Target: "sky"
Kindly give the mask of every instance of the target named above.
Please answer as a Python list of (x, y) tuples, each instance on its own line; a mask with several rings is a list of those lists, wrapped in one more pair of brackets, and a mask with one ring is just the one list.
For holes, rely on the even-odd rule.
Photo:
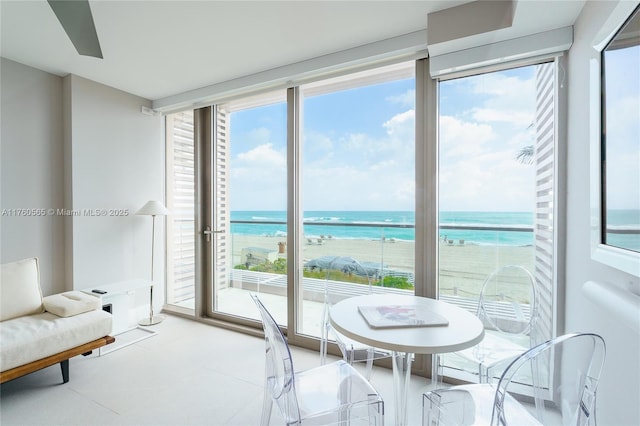
[(534, 208), (534, 167), (517, 161), (517, 155), (521, 149), (534, 143), (535, 95), (535, 66), (447, 81), (440, 84), (440, 209), (444, 211), (518, 211), (531, 212)]
[[(304, 210), (322, 210), (413, 211), (415, 207), (415, 81), (412, 78), (305, 98), (303, 102), (302, 185)], [(439, 152), (439, 202), (441, 211), (534, 211), (534, 166), (521, 164), (516, 158), (520, 149), (534, 142), (535, 94), (535, 66), (521, 68), (442, 82), (440, 86)], [(232, 113), (230, 122), (231, 158), (231, 210), (286, 210), (286, 104), (277, 104)]]
[(640, 209), (640, 46), (634, 46), (629, 48), (610, 51), (605, 53), (606, 124), (606, 154), (607, 170), (606, 174), (607, 190), (607, 209)]

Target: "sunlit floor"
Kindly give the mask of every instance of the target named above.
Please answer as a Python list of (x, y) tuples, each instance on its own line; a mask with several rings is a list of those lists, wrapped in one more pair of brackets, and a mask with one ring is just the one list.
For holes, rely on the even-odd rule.
[[(255, 292), (238, 288), (229, 287), (218, 291), (218, 302), (217, 311), (252, 319), (260, 320), (258, 311), (249, 295)], [(321, 334), (321, 327), (323, 315), (324, 303), (304, 299), (301, 310), (302, 320), (302, 326), (300, 333), (319, 338)], [(286, 297), (268, 293), (262, 292), (257, 294), (264, 304), (280, 325), (287, 326), (287, 301)], [(461, 357), (455, 356), (446, 356), (440, 359), (449, 367), (453, 366), (454, 370), (447, 370), (447, 374), (452, 374), (458, 379), (474, 382), (478, 379), (472, 375), (454, 372), (459, 370), (472, 372), (477, 371), (477, 366)], [(513, 342), (525, 348), (529, 346), (529, 336), (514, 334), (509, 336)], [(193, 298), (184, 307), (193, 308)], [(487, 333), (496, 333), (487, 330)]]
[[(159, 334), (102, 356), (76, 357), (70, 361), (70, 382), (61, 385), (60, 367), (53, 366), (1, 385), (0, 390), (0, 422), (3, 426), (18, 425), (226, 425), (253, 426), (259, 424), (262, 400), (264, 367), (264, 342), (262, 338), (253, 337), (189, 320), (169, 315), (165, 321), (153, 327)], [(385, 425), (394, 425), (392, 371), (375, 366), (371, 382), (383, 396), (385, 403)], [(410, 425), (421, 425), (422, 392), (431, 388), (429, 379), (412, 376), (408, 405)], [(296, 371), (319, 366), (319, 355), (313, 351), (292, 347)], [(282, 424), (280, 416), (274, 408), (271, 424)]]
[[(230, 287), (218, 291), (217, 296), (217, 304), (216, 311), (246, 318), (260, 320), (259, 312), (250, 297), (251, 294), (257, 294), (278, 323), (285, 326), (287, 322), (287, 299), (286, 297), (264, 292), (255, 292), (239, 288)], [(309, 336), (320, 337), (324, 303), (305, 299), (303, 301), (301, 310), (302, 316), (302, 328), (301, 332)], [(194, 299), (190, 299), (175, 305), (185, 308), (194, 309)]]

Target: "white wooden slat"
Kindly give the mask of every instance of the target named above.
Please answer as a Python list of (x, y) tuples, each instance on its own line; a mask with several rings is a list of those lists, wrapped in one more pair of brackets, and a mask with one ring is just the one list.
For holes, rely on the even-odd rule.
[(553, 196), (555, 184), (554, 166), (555, 156), (555, 113), (554, 64), (543, 64), (536, 67), (536, 118), (535, 123), (536, 137), (535, 146), (536, 200), (534, 229), (535, 237), (535, 277), (540, 289), (540, 320), (538, 324), (537, 338), (543, 340), (553, 337), (553, 328), (555, 311), (553, 294), (555, 290), (554, 275), (554, 207), (554, 200)]
[(214, 189), (214, 207), (214, 224), (216, 231), (223, 231), (214, 235), (214, 246), (213, 261), (215, 265), (214, 272), (214, 285), (219, 289), (229, 286), (228, 263), (232, 261), (231, 256), (228, 256), (226, 236), (229, 232), (230, 228), (230, 214), (228, 205), (227, 182), (229, 147), (228, 132), (227, 132), (229, 113), (221, 107), (215, 107), (215, 130), (213, 175), (215, 176)]
[(193, 111), (184, 111), (167, 116), (167, 169), (168, 173), (167, 190), (167, 205), (172, 214), (167, 221), (167, 291), (169, 303), (179, 303), (193, 298), (195, 289), (195, 199), (194, 138)]

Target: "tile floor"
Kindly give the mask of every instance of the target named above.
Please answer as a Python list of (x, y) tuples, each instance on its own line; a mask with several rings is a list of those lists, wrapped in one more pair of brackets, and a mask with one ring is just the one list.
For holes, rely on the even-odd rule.
[[(153, 327), (159, 334), (102, 356), (76, 357), (70, 361), (70, 382), (62, 385), (59, 365), (53, 366), (4, 384), (0, 386), (0, 422), (1, 426), (20, 425), (226, 425), (253, 426), (259, 424), (261, 411), (264, 365), (264, 339), (249, 336), (169, 315), (164, 322)], [(374, 366), (372, 382), (385, 399), (385, 425), (393, 425), (394, 412), (391, 370)], [(421, 417), (422, 391), (429, 388), (429, 380), (414, 375), (411, 382), (409, 406), (409, 425), (420, 425)], [(320, 365), (317, 352), (292, 347), (295, 369), (301, 370)], [(281, 418), (274, 407), (271, 424), (281, 424)]]

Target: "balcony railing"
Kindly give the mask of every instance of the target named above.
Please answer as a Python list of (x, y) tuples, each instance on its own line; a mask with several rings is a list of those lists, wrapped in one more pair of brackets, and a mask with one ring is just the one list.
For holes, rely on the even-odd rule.
[[(410, 266), (387, 265), (383, 244), (396, 242), (394, 238), (385, 238), (385, 234), (392, 235), (393, 228), (414, 229), (414, 224), (381, 224), (304, 222), (305, 230), (328, 229), (326, 233), (318, 232), (322, 239), (332, 239), (330, 230), (339, 227), (367, 228), (377, 230), (378, 239), (373, 244), (381, 244), (375, 259), (357, 259), (361, 261), (368, 261), (381, 264), (379, 277), (392, 276), (405, 277), (410, 284), (414, 284), (414, 276), (412, 268), (413, 261), (409, 259)], [(195, 290), (195, 258), (193, 254), (193, 240), (188, 240), (190, 247), (184, 247), (172, 253), (181, 253), (178, 259), (168, 259), (176, 265), (175, 269), (180, 275), (168, 278), (172, 295), (169, 299), (173, 304), (192, 307)], [(533, 226), (513, 226), (441, 224), (439, 228), (441, 235), (441, 245), (460, 245), (469, 244), (468, 240), (457, 237), (467, 232), (481, 232), (492, 233), (491, 241), (500, 244), (503, 236), (507, 233), (533, 233)], [(229, 283), (219, 283), (218, 290), (227, 286), (250, 288), (261, 283), (279, 293), (287, 279), (283, 274), (281, 278), (264, 275), (264, 279), (257, 279), (265, 272), (243, 271), (241, 275), (238, 269), (231, 269)], [(466, 279), (481, 282), (486, 275), (472, 270), (466, 271), (453, 271), (441, 270), (441, 278), (452, 280)], [(463, 301), (463, 299), (474, 300), (474, 294), (465, 294), (465, 290), (457, 286), (450, 287), (445, 286), (441, 287), (441, 297), (458, 297), (466, 308), (473, 310), (473, 305)], [(336, 281), (334, 285), (336, 294), (356, 295), (363, 286)], [(303, 282), (305, 293), (312, 299), (318, 300), (318, 280), (306, 277)], [(286, 222), (276, 221), (252, 221), (236, 220), (230, 224), (255, 225), (259, 226), (270, 225), (281, 225), (286, 228)], [(242, 263), (242, 248), (232, 243), (232, 257), (230, 269)], [(341, 255), (341, 253), (330, 253), (330, 247), (326, 247), (328, 255)], [(238, 279), (244, 273), (244, 284)], [(281, 253), (279, 257), (286, 257), (286, 253)], [(383, 291), (393, 291), (387, 287)], [(236, 236), (232, 233), (232, 242)], [(269, 281), (275, 285), (268, 286)]]

